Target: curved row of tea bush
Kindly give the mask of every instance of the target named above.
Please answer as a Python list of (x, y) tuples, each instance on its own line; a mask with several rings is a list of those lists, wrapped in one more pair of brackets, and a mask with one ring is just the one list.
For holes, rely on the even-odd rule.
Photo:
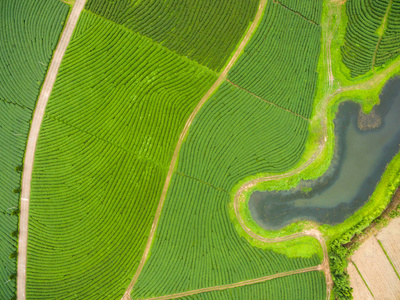
[(322, 300), (326, 299), (325, 277), (321, 272), (314, 271), (314, 272), (301, 273), (264, 282), (246, 286), (223, 290), (219, 291), (215, 291), (198, 294), (181, 298), (183, 300), (241, 300), (245, 299), (260, 300), (270, 299), (289, 300), (297, 299), (298, 300)]
[(71, 298), (76, 299), (120, 299), (133, 276), (141, 258), (177, 140), (192, 110), (216, 79), (216, 75), (206, 68), (179, 56), (163, 47), (120, 26), (85, 11), (80, 17), (77, 27), (63, 60), (46, 112), (38, 140), (33, 173), (30, 212), (30, 228), (28, 245), (27, 294), (29, 299)]
[(277, 3), (269, 1), (266, 8), (265, 15), (257, 31), (240, 58), (230, 72), (228, 78), (234, 83), (264, 99), (290, 110), (307, 118), (311, 117), (317, 81), (317, 67), (320, 49), (321, 27), (311, 23)]
[(272, 1), (277, 2), (283, 5), (289, 9), (294, 11), (298, 13), (307, 19), (308, 19), (318, 24), (321, 22), (322, 8), (322, 6), (323, 0), (302, 1), (294, 0), (274, 0)]
[(230, 192), (235, 184), (246, 177), (260, 173), (279, 173), (287, 170), (294, 166), (300, 158), (304, 151), (304, 147), (308, 134), (308, 121), (278, 107), (271, 105), (228, 83), (224, 83), (215, 95), (204, 106), (193, 123), (186, 141), (182, 146), (177, 171), (181, 173), (202, 180)]
[(393, 0), (388, 16), (387, 23), (387, 27), (382, 38), (377, 52), (375, 66), (381, 66), (393, 59), (399, 56), (400, 52), (400, 0)]
[(86, 8), (91, 11), (148, 37), (174, 51), (218, 72), (223, 67), (256, 14), (259, 0), (233, 0), (229, 1), (221, 0), (168, 0), (164, 1), (154, 0), (141, 1), (119, 0), (114, 1), (104, 0), (88, 0)]
[[(398, 49), (400, 37), (400, 12), (398, 0), (393, 0), (393, 4), (389, 8), (390, 0), (348, 0), (346, 3), (346, 11), (348, 18), (348, 26), (346, 29), (345, 42), (342, 48), (342, 55), (344, 64), (350, 69), (350, 73), (352, 77), (356, 77), (365, 74), (373, 68), (375, 54), (376, 55), (375, 66), (381, 66), (398, 55), (399, 51)], [(386, 24), (383, 24), (384, 18), (388, 12)], [(379, 44), (381, 34), (383, 36)]]
[(17, 249), (19, 192), (23, 160), (31, 116), (48, 66), (60, 35), (63, 23), (68, 13), (68, 6), (56, 0), (1, 0), (0, 5), (0, 145), (0, 284), (0, 299), (11, 299), (15, 294), (16, 254)]
[(263, 172), (282, 172), (293, 166), (297, 162), (304, 150), (304, 144), (307, 137), (308, 122), (302, 118), (275, 106), (269, 104), (226, 82), (205, 104), (197, 116), (181, 149), (177, 170), (172, 178), (149, 258), (132, 293), (133, 299), (164, 295), (213, 286), (227, 284), (318, 264), (319, 260), (316, 256), (311, 259), (291, 259), (268, 250), (264, 250), (253, 247), (243, 238), (239, 237), (228, 215), (228, 204), (230, 197), (229, 192), (238, 181), (248, 176)]

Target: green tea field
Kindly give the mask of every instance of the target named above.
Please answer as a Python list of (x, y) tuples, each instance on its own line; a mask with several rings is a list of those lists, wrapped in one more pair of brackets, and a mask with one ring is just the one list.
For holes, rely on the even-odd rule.
[[(249, 203), (254, 192), (271, 191), (294, 195), (293, 187), (308, 194), (312, 189), (298, 185), (301, 181), (318, 180), (338, 157), (334, 121), (340, 102), (353, 100), (361, 104), (364, 112), (372, 111), (386, 82), (400, 73), (400, 0), (197, 0), (0, 0), (0, 214), (0, 300), (87, 299), (125, 300), (148, 299), (259, 299), (308, 300), (353, 299), (347, 268), (352, 252), (352, 237), (358, 235), (381, 215), (400, 183), (399, 155), (393, 158), (366, 204), (340, 224), (331, 225), (301, 217), (277, 230), (266, 229), (257, 222)], [(273, 215), (280, 204), (278, 200), (267, 212)]]

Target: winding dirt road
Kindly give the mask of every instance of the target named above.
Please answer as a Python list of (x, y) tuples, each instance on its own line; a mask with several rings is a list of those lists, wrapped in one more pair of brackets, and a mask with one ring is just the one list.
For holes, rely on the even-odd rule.
[(84, 7), (86, 0), (76, 0), (63, 31), (54, 54), (38, 99), (31, 125), (25, 155), (22, 179), (21, 192), (18, 250), (17, 275), (17, 300), (26, 300), (26, 275), (27, 253), (28, 229), (29, 207), (31, 184), (33, 166), (36, 147), (39, 132), (44, 115), (46, 106), (57, 76), (61, 62), (71, 38), (74, 29), (77, 23), (80, 14)]
[(209, 98), (226, 79), (229, 71), (233, 66), (237, 60), (241, 52), (243, 51), (251, 36), (254, 32), (260, 20), (265, 7), (267, 0), (260, 0), (259, 7), (253, 22), (247, 32), (245, 36), (226, 67), (225, 68), (216, 81), (203, 97), (195, 108), (187, 121), (183, 130), (181, 133), (174, 152), (166, 179), (157, 209), (147, 243), (142, 258), (133, 278), (122, 299), (125, 300), (131, 299), (130, 294), (142, 270), (149, 253), (161, 213), (164, 203), (166, 195), (174, 170), (182, 144), (188, 132), (189, 128), (200, 109)]

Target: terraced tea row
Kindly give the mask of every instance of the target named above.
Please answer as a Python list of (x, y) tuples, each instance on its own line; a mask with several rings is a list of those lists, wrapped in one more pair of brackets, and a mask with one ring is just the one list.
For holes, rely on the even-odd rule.
[(203, 0), (199, 1), (187, 0), (174, 0), (160, 1), (156, 0), (144, 1), (137, 1), (121, 0), (117, 1), (99, 0), (88, 0), (86, 8), (91, 11), (148, 37), (181, 55), (194, 60), (216, 71), (220, 71), (225, 64), (256, 14), (259, 0), (234, 0), (230, 1), (218, 0)]
[(375, 65), (378, 67), (386, 64), (386, 63), (399, 56), (400, 52), (400, 0), (393, 0), (387, 18), (387, 27), (384, 32), (377, 51)]
[(289, 0), (273, 0), (274, 2), (282, 4), (282, 5), (291, 10), (299, 14), (305, 18), (317, 24), (321, 23), (322, 5), (322, 0), (305, 1)]
[(32, 185), (30, 216), (30, 230), (28, 246), (27, 294), (30, 299), (45, 299), (53, 297), (91, 299), (120, 299), (131, 279), (139, 262), (151, 225), (175, 145), (186, 120), (197, 103), (216, 79), (213, 72), (155, 43), (107, 20), (86, 12), (82, 14), (64, 58), (49, 102), (37, 145)]
[(207, 182), (226, 191), (230, 191), (236, 183), (248, 176), (254, 175), (265, 172), (279, 173), (291, 168), (300, 158), (304, 150), (304, 145), (308, 135), (308, 121), (292, 114), (278, 107), (271, 105), (228, 83), (224, 83), (217, 92), (204, 106), (193, 124), (186, 141), (182, 147), (177, 171), (188, 176)]
[(207, 101), (192, 124), (190, 132), (181, 149), (177, 170), (172, 179), (152, 248), (152, 252), (132, 292), (133, 299), (172, 294), (185, 291), (231, 283), (275, 273), (318, 264), (318, 258), (306, 259), (291, 259), (273, 252), (255, 248), (244, 239), (239, 237), (228, 215), (229, 192), (238, 181), (248, 176), (263, 172), (281, 172), (288, 169), (296, 163), (304, 150), (304, 143), (307, 136), (308, 121), (282, 109), (271, 105), (230, 84), (225, 82), (211, 99)]
[(56, 0), (23, 0), (17, 1), (5, 0), (0, 2), (0, 133), (0, 168), (1, 172), (0, 181), (0, 280), (0, 299), (11, 299), (15, 294), (16, 255), (17, 247), (18, 225), (19, 192), (23, 159), (30, 122), (38, 94), (54, 49), (57, 43), (62, 28), (62, 24), (68, 12), (68, 6)]
[(351, 77), (356, 77), (365, 74), (373, 68), (381, 66), (398, 56), (400, 52), (398, 48), (400, 37), (400, 0), (348, 0), (346, 3), (346, 11), (348, 18), (348, 26), (346, 30), (345, 43), (342, 47), (343, 62), (350, 70)]
[(255, 248), (237, 234), (233, 224), (229, 218), (227, 204), (230, 196), (225, 192), (212, 187), (200, 181), (176, 173), (173, 177), (152, 249), (152, 252), (132, 292), (132, 299), (141, 299), (194, 290), (201, 288), (217, 286), (265, 276), (289, 270), (298, 269), (319, 264), (319, 259), (315, 256), (310, 259), (290, 259), (283, 255), (277, 254), (272, 251)]
[[(317, 81), (317, 66), (320, 48), (321, 28), (273, 1), (269, 1), (266, 8), (265, 15), (256, 33), (245, 50), (238, 62), (232, 69), (228, 77), (230, 81), (260, 97), (303, 116), (308, 119), (312, 113), (313, 102)], [(322, 3), (318, 0), (318, 12), (322, 10)]]
[(208, 292), (180, 298), (184, 300), (223, 300), (246, 299), (262, 300), (265, 299), (277, 299), (282, 300), (305, 299), (322, 300), (326, 299), (325, 279), (322, 273), (314, 271), (315, 272), (308, 272), (275, 279), (261, 283), (219, 291)]

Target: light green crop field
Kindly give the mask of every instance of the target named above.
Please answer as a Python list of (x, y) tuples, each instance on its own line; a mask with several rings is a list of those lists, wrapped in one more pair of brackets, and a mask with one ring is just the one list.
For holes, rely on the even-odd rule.
[[(87, 0), (61, 63), (40, 128), (31, 183), (26, 287), (17, 288), (26, 291), (26, 299), (138, 299), (157, 297), (188, 299), (326, 299), (330, 292), (325, 245), (330, 250), (334, 297), (351, 300), (351, 291), (345, 269), (347, 256), (341, 245), (379, 216), (400, 182), (399, 164), (400, 154), (394, 158), (367, 204), (343, 223), (333, 226), (300, 221), (278, 231), (265, 231), (252, 219), (248, 206), (249, 195), (256, 190), (286, 190), (296, 186), (299, 181), (318, 178), (329, 167), (335, 148), (333, 121), (339, 103), (349, 99), (359, 102), (367, 113), (379, 100), (379, 93), (387, 80), (400, 72), (400, 0), (308, 0)], [(24, 154), (33, 112), (55, 49), (71, 8), (81, 0), (1, 0), (0, 6), (0, 171), (0, 299), (16, 300), (19, 201)], [(321, 239), (298, 234), (309, 228), (321, 233)], [(295, 238), (266, 243), (265, 239), (279, 238), (296, 233)], [(243, 191), (238, 206), (234, 202), (236, 192)], [(262, 282), (263, 277), (276, 275), (283, 276)], [(240, 190), (254, 180), (258, 180), (251, 188)]]
[[(171, 183), (150, 256), (132, 293), (134, 299), (172, 294), (212, 286), (216, 286), (259, 277), (274, 273), (270, 268), (278, 268), (276, 272), (291, 270), (297, 264), (300, 269), (319, 262), (316, 254), (308, 258), (291, 258), (284, 266), (278, 267), (286, 258), (282, 256), (275, 260), (269, 255), (276, 255), (273, 251), (254, 248), (247, 241), (240, 237), (231, 223), (227, 207), (232, 189), (241, 179), (262, 172), (281, 173), (293, 167), (302, 155), (307, 137), (309, 121), (300, 114), (310, 115), (316, 79), (320, 29), (307, 31), (295, 25), (292, 32), (283, 30), (283, 19), (292, 18), (294, 24), (300, 23), (308, 27), (318, 26), (278, 4), (269, 2), (263, 19), (251, 42), (228, 77), (235, 83), (225, 82), (204, 106), (193, 122), (188, 135), (181, 149), (177, 169)], [(297, 97), (288, 97), (285, 103), (279, 96), (289, 91), (296, 95), (300, 90), (299, 86), (291, 85), (297, 80), (314, 81), (314, 86), (307, 94)], [(272, 86), (275, 79), (266, 72), (274, 72), (279, 78), (279, 71), (273, 68), (280, 64), (282, 69), (291, 67), (298, 68), (284, 84)], [(295, 55), (292, 49), (286, 45), (303, 42), (316, 50), (304, 53), (296, 60), (292, 59)], [(280, 56), (268, 70), (272, 57), (270, 48), (279, 35), (281, 44), (276, 43)], [(311, 253), (317, 253), (318, 249), (311, 247)], [(243, 265), (249, 268), (240, 272)], [(275, 27), (275, 32), (269, 29)]]
[(0, 156), (0, 299), (8, 300), (14, 296), (16, 288), (16, 261), (18, 230), (19, 193), (22, 167), (27, 137), (34, 108), (41, 86), (68, 12), (68, 6), (55, 0), (21, 0), (17, 1), (3, 0), (0, 4)]
[[(301, 146), (305, 141), (307, 130), (307, 121), (286, 111), (271, 105), (225, 82), (218, 91), (204, 106), (198, 115), (186, 140), (182, 147), (177, 170), (171, 183), (152, 249), (152, 253), (133, 291), (133, 299), (165, 295), (212, 286), (227, 284), (280, 272), (316, 265), (321, 261), (316, 255), (308, 259), (296, 258), (289, 259), (285, 256), (276, 254), (272, 251), (254, 248), (244, 239), (239, 236), (230, 220), (227, 207), (230, 197), (228, 192), (238, 180), (251, 172), (267, 168), (277, 171), (285, 170), (289, 166), (301, 155)], [(279, 134), (280, 130), (290, 134)]]
[(191, 111), (215, 79), (215, 74), (209, 70), (172, 52), (148, 39), (85, 11), (80, 19), (64, 59), (47, 108), (37, 147), (32, 184), (30, 216), (30, 230), (28, 247), (27, 296), (33, 299), (43, 299), (57, 297), (96, 299), (103, 297), (110, 299), (121, 297), (135, 271), (144, 248), (177, 139)]
[[(269, 0), (263, 20), (254, 36), (246, 48), (244, 53), (229, 73), (228, 79), (235, 84), (252, 93), (283, 108), (307, 118), (311, 116), (317, 80), (317, 66), (320, 49), (321, 27), (277, 3)], [(316, 1), (314, 5), (318, 2), (320, 13), (322, 10), (322, 1)], [(307, 3), (302, 7), (308, 7)]]

